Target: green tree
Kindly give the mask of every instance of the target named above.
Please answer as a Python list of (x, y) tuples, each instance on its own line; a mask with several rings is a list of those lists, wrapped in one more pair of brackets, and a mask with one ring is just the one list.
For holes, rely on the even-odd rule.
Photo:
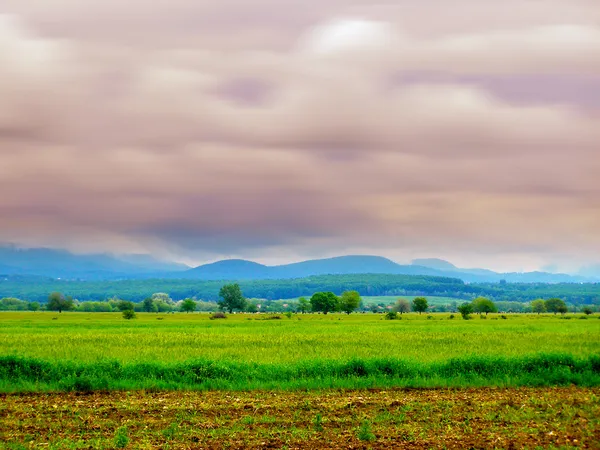
[(481, 314), (481, 313), (485, 313), (486, 317), (490, 312), (498, 312), (496, 305), (490, 300), (484, 297), (477, 297), (472, 303), (474, 312)]
[(253, 313), (257, 313), (258, 311), (258, 307), (257, 303), (249, 301), (248, 300), (246, 308), (246, 312)]
[(394, 305), (392, 309), (395, 312), (397, 312), (401, 314), (410, 312), (411, 309), (409, 301), (405, 299), (399, 298)]
[(219, 292), (219, 296), (221, 299), (218, 303), (219, 307), (223, 310), (228, 310), (230, 314), (235, 309), (243, 311), (246, 306), (246, 300), (243, 295), (241, 290), (239, 284), (236, 283), (232, 284), (227, 284), (221, 287)]
[(359, 307), (361, 303), (361, 299), (360, 294), (356, 291), (346, 291), (341, 294), (339, 301), (339, 306), (341, 310), (349, 315)]
[(420, 314), (423, 312), (427, 311), (428, 307), (428, 303), (426, 298), (424, 297), (418, 297), (413, 300), (412, 305), (412, 309)]
[(555, 314), (559, 312), (563, 314), (567, 311), (567, 307), (565, 303), (562, 299), (556, 298), (552, 298), (545, 301), (546, 310)]
[(142, 302), (142, 307), (143, 311), (148, 312), (158, 312), (158, 308), (156, 304), (152, 298), (150, 297), (146, 297)]
[(470, 314), (473, 313), (473, 305), (470, 303), (464, 303), (461, 305), (457, 307), (458, 311), (462, 316), (463, 319), (467, 320), (470, 318)]
[(121, 300), (117, 303), (117, 307), (121, 312), (129, 310), (134, 310), (134, 306), (133, 302), (122, 300)]
[(180, 308), (180, 310), (187, 313), (192, 312), (196, 310), (196, 302), (192, 299), (186, 299), (181, 303)]
[(28, 310), (31, 311), (38, 311), (40, 308), (40, 304), (37, 302), (29, 302), (28, 305)]
[(63, 310), (66, 311), (72, 310), (74, 308), (74, 304), (73, 299), (69, 296), (65, 297), (59, 292), (52, 292), (48, 298), (47, 309), (51, 311), (57, 311), (61, 314)]
[(537, 313), (538, 315), (541, 313), (546, 312), (546, 304), (544, 300), (540, 299), (531, 302), (530, 305), (533, 313)]
[(297, 310), (303, 314), (309, 311), (311, 307), (311, 305), (309, 301), (304, 297), (300, 297), (298, 301), (298, 306)]
[(337, 311), (339, 307), (339, 299), (334, 293), (330, 292), (318, 292), (312, 295), (310, 300), (311, 306), (313, 311), (318, 312), (322, 312), (325, 314), (332, 312)]
[(583, 308), (582, 311), (585, 315), (589, 315), (593, 314), (593, 310), (589, 307), (587, 306)]

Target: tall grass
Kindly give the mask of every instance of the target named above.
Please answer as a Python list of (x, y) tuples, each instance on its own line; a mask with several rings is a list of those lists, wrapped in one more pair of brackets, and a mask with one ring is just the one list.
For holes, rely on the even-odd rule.
[(160, 361), (173, 362), (194, 359), (250, 361), (264, 363), (291, 363), (317, 359), (338, 360), (382, 358), (394, 358), (423, 362), (436, 362), (469, 355), (514, 357), (538, 353), (562, 353), (580, 357), (600, 354), (600, 320), (562, 320), (559, 315), (535, 316), (509, 315), (507, 320), (493, 320), (500, 316), (490, 315), (488, 320), (449, 320), (449, 314), (433, 314), (433, 320), (427, 320), (426, 315), (404, 314), (399, 321), (387, 321), (379, 314), (357, 314), (299, 315), (279, 320), (261, 320), (265, 315), (229, 315), (227, 320), (211, 321), (208, 314), (157, 314), (139, 313), (137, 319), (126, 321), (117, 313), (0, 313), (0, 355), (15, 355), (52, 360), (88, 361), (117, 360), (123, 363)]
[(488, 320), (449, 320), (449, 314), (433, 314), (431, 320), (415, 314), (403, 314), (403, 320), (385, 321), (382, 315), (360, 314), (299, 315), (279, 320), (264, 320), (262, 315), (230, 315), (226, 321), (211, 321), (208, 315), (196, 314), (163, 315), (140, 313), (135, 320), (124, 320), (119, 313), (0, 313), (0, 391), (135, 389), (262, 389), (391, 387), (564, 385), (600, 385), (600, 320), (563, 320), (558, 316), (509, 315), (507, 320), (498, 320), (498, 315), (490, 315)]
[(426, 363), (396, 359), (354, 359), (346, 361), (317, 360), (305, 361), (290, 365), (229, 361), (195, 360), (178, 363), (152, 362), (123, 364), (117, 361), (105, 361), (81, 363), (63, 361), (51, 362), (38, 359), (13, 356), (0, 357), (0, 390), (5, 392), (32, 391), (80, 391), (126, 389), (226, 389), (238, 390), (261, 389), (301, 389), (379, 387), (447, 387), (488, 386), (544, 386), (574, 384), (584, 386), (600, 386), (600, 357), (577, 358), (563, 354), (541, 354), (532, 356), (510, 358), (502, 357), (476, 357), (454, 358), (444, 362)]

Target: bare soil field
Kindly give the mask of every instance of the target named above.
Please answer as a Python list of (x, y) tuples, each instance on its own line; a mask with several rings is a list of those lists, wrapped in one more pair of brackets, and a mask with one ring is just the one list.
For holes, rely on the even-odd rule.
[(246, 392), (224, 391), (202, 392), (164, 392), (124, 391), (84, 393), (15, 394), (0, 395), (0, 446), (4, 448), (136, 448), (206, 449), (279, 448), (366, 448), (462, 448), (600, 448), (600, 388), (559, 387), (547, 388), (494, 389), (490, 388), (466, 389), (326, 390), (318, 392)]

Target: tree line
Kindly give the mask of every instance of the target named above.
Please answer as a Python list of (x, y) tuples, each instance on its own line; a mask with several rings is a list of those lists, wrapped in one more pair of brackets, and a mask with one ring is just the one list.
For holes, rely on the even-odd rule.
[[(240, 283), (229, 283), (221, 286), (217, 302), (199, 301), (190, 297), (176, 302), (166, 293), (155, 293), (136, 303), (128, 300), (115, 298), (101, 302), (87, 301), (81, 302), (59, 292), (51, 292), (46, 303), (41, 305), (37, 302), (30, 302), (12, 298), (0, 298), (0, 310), (29, 311), (47, 310), (51, 311), (110, 312), (121, 311), (125, 318), (135, 318), (135, 312), (189, 312), (202, 311), (208, 312), (225, 311), (230, 313), (237, 312), (295, 312), (299, 313), (316, 312), (326, 314), (333, 312), (343, 312), (349, 314), (356, 311), (388, 312), (388, 318), (396, 318), (396, 315), (413, 311), (418, 313), (440, 311), (458, 312), (467, 320), (472, 313), (485, 314), (496, 312), (530, 312), (537, 313), (548, 312), (565, 314), (570, 308), (561, 298), (537, 299), (524, 306), (513, 302), (494, 302), (488, 298), (479, 296), (470, 302), (464, 302), (459, 306), (457, 302), (453, 302), (449, 305), (429, 305), (427, 298), (420, 296), (411, 301), (399, 297), (394, 305), (365, 305), (359, 292), (354, 290), (343, 291), (339, 296), (330, 291), (315, 292), (309, 299), (301, 297), (296, 301), (284, 300), (276, 301), (248, 299), (243, 295)], [(586, 306), (581, 311), (587, 314), (593, 313), (597, 308)], [(511, 310), (517, 305), (521, 305), (521, 310)]]

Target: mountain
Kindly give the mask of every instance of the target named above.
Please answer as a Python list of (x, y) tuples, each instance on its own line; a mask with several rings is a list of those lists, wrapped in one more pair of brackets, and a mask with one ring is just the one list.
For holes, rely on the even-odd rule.
[(352, 255), (323, 259), (311, 260), (290, 264), (274, 266), (268, 266), (245, 260), (226, 260), (200, 266), (182, 273), (171, 273), (168, 278), (181, 278), (203, 280), (243, 280), (304, 278), (317, 275), (378, 274), (442, 276), (443, 277), (458, 278), (466, 282), (491, 282), (496, 283), (502, 280), (509, 282), (534, 283), (582, 282), (593, 281), (584, 277), (542, 272), (516, 273), (499, 273), (484, 269), (461, 269), (446, 261), (438, 259), (421, 259), (415, 260), (409, 265), (398, 264), (384, 257), (364, 255)]
[(453, 264), (447, 261), (441, 259), (435, 258), (429, 258), (425, 259), (414, 259), (410, 264), (413, 265), (432, 268), (442, 270), (457, 270), (457, 267)]
[(185, 265), (158, 260), (149, 255), (74, 254), (64, 250), (43, 248), (23, 249), (12, 246), (0, 246), (0, 277), (15, 276), (35, 276), (57, 278), (69, 280), (110, 280), (155, 278), (160, 279), (225, 280), (292, 279), (321, 275), (379, 274), (402, 275), (421, 275), (457, 278), (469, 283), (478, 282), (491, 282), (496, 283), (501, 281), (527, 283), (575, 283), (599, 280), (600, 276), (594, 278), (590, 276), (558, 274), (543, 272), (513, 273), (499, 273), (484, 269), (469, 269), (459, 268), (447, 261), (435, 258), (414, 260), (410, 265), (402, 265), (383, 257), (366, 255), (354, 255), (312, 260), (283, 265), (269, 266), (250, 261), (238, 259), (224, 260), (191, 268)]
[(77, 255), (64, 250), (41, 248), (24, 249), (13, 246), (1, 246), (0, 251), (0, 275), (35, 275), (56, 278), (92, 280), (148, 277), (155, 274), (161, 276), (165, 273), (188, 270), (188, 266), (169, 262), (159, 261), (148, 255), (121, 255), (99, 254)]
[(251, 279), (266, 279), (270, 278), (270, 267), (261, 264), (249, 261), (237, 259), (230, 259), (204, 265), (194, 268), (182, 273), (172, 274), (173, 277), (204, 280)]

